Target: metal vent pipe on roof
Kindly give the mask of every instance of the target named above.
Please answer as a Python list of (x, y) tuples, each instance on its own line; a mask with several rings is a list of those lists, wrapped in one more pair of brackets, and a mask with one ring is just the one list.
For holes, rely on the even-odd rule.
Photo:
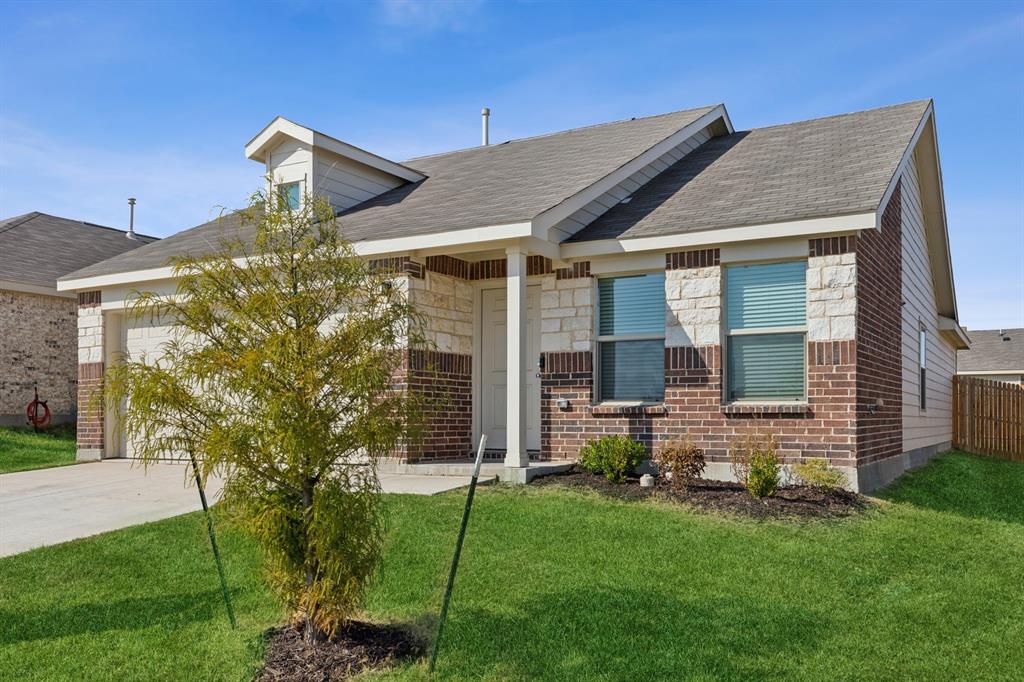
[(481, 112), (482, 118), (482, 145), (485, 146), (489, 145), (489, 122), (490, 108), (484, 107)]
[(128, 230), (125, 236), (130, 239), (135, 239), (136, 237), (134, 230), (134, 208), (137, 200), (133, 197), (128, 199), (128, 201), (130, 208), (130, 220)]

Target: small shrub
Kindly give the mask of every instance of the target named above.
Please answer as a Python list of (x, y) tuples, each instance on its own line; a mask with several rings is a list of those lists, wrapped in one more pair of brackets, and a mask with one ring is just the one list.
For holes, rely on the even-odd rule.
[(833, 489), (844, 488), (848, 482), (844, 473), (831, 466), (826, 459), (812, 459), (792, 466), (794, 476), (798, 483), (806, 486)]
[(780, 485), (781, 477), (781, 459), (778, 453), (778, 447), (774, 438), (748, 435), (743, 442), (730, 450), (731, 465), (733, 473), (737, 480), (745, 486), (753, 496), (760, 498), (774, 495)]
[(676, 488), (681, 488), (686, 486), (688, 482), (701, 477), (705, 468), (705, 462), (704, 451), (688, 438), (670, 440), (661, 446), (655, 458), (656, 463), (662, 476), (668, 480), (671, 487)]
[(624, 436), (609, 436), (590, 442), (581, 449), (577, 464), (584, 469), (593, 473), (605, 475), (608, 480), (615, 482), (622, 482), (646, 458), (647, 452), (643, 445)]
[(777, 454), (774, 450), (763, 450), (754, 454), (750, 461), (749, 476), (746, 486), (750, 493), (758, 498), (768, 497), (774, 495), (780, 485), (781, 463)]

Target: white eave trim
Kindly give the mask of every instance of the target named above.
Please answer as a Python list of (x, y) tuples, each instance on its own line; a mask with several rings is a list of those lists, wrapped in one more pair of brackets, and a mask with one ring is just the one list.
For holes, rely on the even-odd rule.
[(561, 248), (563, 259), (648, 251), (664, 251), (734, 242), (815, 235), (838, 232), (851, 232), (875, 227), (875, 212), (859, 214), (708, 230), (663, 236), (562, 243)]
[(956, 320), (939, 314), (938, 319), (938, 327), (939, 331), (952, 341), (957, 349), (970, 349), (970, 339), (966, 333)]
[[(442, 247), (454, 247), (464, 244), (470, 244), (486, 249), (508, 240), (530, 240), (524, 246), (532, 251), (542, 253), (553, 258), (558, 245), (545, 246), (542, 240), (531, 239), (531, 222), (513, 223), (469, 228), (423, 235), (354, 242), (353, 247), (358, 255), (367, 256), (414, 252), (420, 250)], [(106, 287), (173, 278), (175, 273), (170, 266), (57, 281), (58, 291), (90, 290)], [(241, 263), (244, 259), (239, 258), (235, 261)]]
[(12, 280), (0, 279), (0, 290), (12, 291), (22, 293), (65, 298), (74, 298), (74, 293), (61, 293), (57, 288), (20, 282)]
[(276, 139), (279, 135), (292, 138), (315, 149), (323, 149), (335, 154), (355, 161), (410, 182), (416, 182), (426, 179), (425, 175), (403, 165), (379, 156), (350, 144), (278, 116), (250, 141), (245, 147), (246, 158), (265, 163), (268, 150), (277, 144)]
[(722, 119), (728, 134), (734, 132), (724, 105), (719, 104), (695, 121), (682, 128), (604, 177), (572, 196), (543, 212), (533, 219), (534, 237), (547, 238), (549, 229), (574, 213), (660, 157), (718, 119)]
[(880, 229), (882, 216), (896, 187), (903, 175), (909, 162), (913, 155), (919, 140), (929, 120), (933, 114), (933, 104), (929, 103), (913, 134), (910, 142), (905, 150), (876, 210), (877, 220), (876, 224)]
[(364, 256), (406, 252), (446, 246), (454, 246), (462, 244), (480, 244), (482, 248), (486, 248), (487, 243), (516, 238), (529, 237), (531, 233), (531, 222), (526, 222), (513, 223), (462, 229), (423, 235), (354, 242), (353, 246), (357, 254)]

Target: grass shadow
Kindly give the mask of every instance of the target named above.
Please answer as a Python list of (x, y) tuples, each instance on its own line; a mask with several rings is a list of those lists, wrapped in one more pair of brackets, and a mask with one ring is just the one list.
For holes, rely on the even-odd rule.
[[(766, 668), (774, 658), (798, 657), (816, 649), (828, 630), (818, 615), (789, 605), (766, 589), (763, 601), (746, 598), (715, 598), (684, 600), (657, 589), (580, 589), (538, 593), (525, 602), (512, 605), (496, 603), (496, 609), (458, 609), (445, 632), (438, 672), (468, 678), (488, 677), (502, 679), (674, 679), (687, 678), (748, 679), (772, 675), (775, 671)], [(486, 646), (459, 646), (467, 641), (486, 642)]]
[(86, 603), (63, 607), (50, 607), (37, 611), (0, 609), (0, 646), (29, 641), (52, 639), (75, 635), (116, 630), (138, 630), (157, 625), (173, 627), (220, 618), (227, 619), (221, 592), (217, 590), (134, 598), (98, 603)]
[(971, 518), (1024, 524), (1024, 463), (972, 455), (960, 452), (950, 452), (938, 457), (925, 466), (904, 475), (887, 488), (879, 492), (877, 496), (887, 500)]

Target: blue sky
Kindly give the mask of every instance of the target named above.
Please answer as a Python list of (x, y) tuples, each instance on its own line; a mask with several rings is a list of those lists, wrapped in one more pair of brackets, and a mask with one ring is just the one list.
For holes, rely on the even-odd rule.
[(864, 4), (507, 3), (386, 1), (355, 3), (5, 3), (0, 31), (0, 217), (36, 210), (124, 227), (127, 196), (138, 196), (138, 230), (163, 236), (208, 219), (218, 206), (238, 206), (260, 183), (261, 166), (244, 158), (243, 145), (278, 113), (395, 160), (478, 144), (480, 106), (492, 107), (492, 141), (725, 101), (738, 130), (931, 97), (935, 100), (961, 322), (971, 328), (1024, 326), (1024, 6), (1019, 2)]

